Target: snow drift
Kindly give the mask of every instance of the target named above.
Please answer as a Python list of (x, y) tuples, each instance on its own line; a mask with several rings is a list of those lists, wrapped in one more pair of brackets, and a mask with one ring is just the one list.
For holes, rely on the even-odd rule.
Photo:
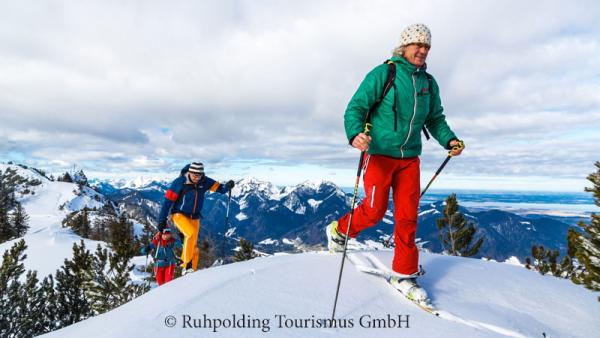
[[(335, 329), (324, 324), (330, 318), (341, 255), (324, 253), (305, 253), (293, 255), (279, 255), (207, 269), (182, 277), (151, 291), (135, 300), (109, 312), (46, 335), (50, 337), (185, 337), (193, 336), (246, 337), (272, 336), (277, 337), (389, 337), (394, 336), (419, 337), (544, 337), (594, 337), (599, 330), (600, 307), (596, 299), (597, 295), (566, 280), (541, 275), (517, 266), (487, 261), (422, 253), (421, 261), (428, 273), (419, 280), (428, 291), (435, 306), (446, 313), (445, 319), (426, 313), (402, 297), (381, 278), (359, 272), (352, 263), (346, 264), (338, 304)], [(393, 253), (389, 251), (375, 251), (373, 255), (386, 264), (390, 264)]]

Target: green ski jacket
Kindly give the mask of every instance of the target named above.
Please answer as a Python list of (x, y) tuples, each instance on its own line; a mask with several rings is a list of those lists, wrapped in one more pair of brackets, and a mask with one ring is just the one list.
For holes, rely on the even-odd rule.
[[(439, 88), (435, 80), (431, 76), (431, 87), (424, 66), (418, 69), (402, 57), (394, 57), (390, 59), (396, 64), (395, 90), (391, 88), (379, 106), (372, 114), (370, 120), (372, 127), (370, 133), (372, 140), (369, 147), (368, 153), (390, 156), (396, 158), (404, 158), (420, 156), (422, 150), (421, 135), (421, 130), (424, 124), (429, 132), (444, 148), (448, 149), (448, 142), (456, 137), (446, 122), (439, 94)], [(387, 77), (387, 64), (381, 64), (369, 72), (350, 101), (345, 112), (344, 121), (347, 138), (350, 142), (357, 134), (364, 131), (365, 118), (370, 108), (379, 98), (382, 94)], [(396, 113), (392, 108), (396, 99)]]

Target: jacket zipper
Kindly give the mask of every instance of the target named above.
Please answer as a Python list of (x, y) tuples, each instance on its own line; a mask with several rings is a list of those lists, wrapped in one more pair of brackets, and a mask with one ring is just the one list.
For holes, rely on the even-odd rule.
[(401, 153), (401, 157), (404, 158), (403, 148), (407, 143), (409, 140), (412, 130), (412, 125), (416, 114), (417, 104), (417, 93), (416, 88), (415, 73), (414, 71), (412, 75), (414, 94), (414, 107), (412, 116), (409, 125), (409, 129), (407, 137), (400, 149)]
[(394, 132), (397, 132), (397, 98), (397, 92), (395, 84), (393, 88), (394, 90), (394, 101), (393, 105), (394, 115)]

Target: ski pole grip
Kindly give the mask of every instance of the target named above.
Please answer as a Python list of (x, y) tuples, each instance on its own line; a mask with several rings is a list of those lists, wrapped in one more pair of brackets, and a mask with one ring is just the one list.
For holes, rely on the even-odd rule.
[(461, 140), (459, 140), (457, 145), (452, 146), (451, 152), (450, 150), (449, 153), (451, 156), (453, 152), (458, 151), (465, 148), (464, 142)]
[(368, 123), (366, 123), (365, 126), (364, 130), (364, 134), (369, 135), (372, 127), (372, 124)]

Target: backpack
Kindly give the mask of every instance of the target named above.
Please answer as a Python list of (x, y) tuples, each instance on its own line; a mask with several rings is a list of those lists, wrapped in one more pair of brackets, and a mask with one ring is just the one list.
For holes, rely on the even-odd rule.
[[(396, 73), (396, 66), (393, 61), (388, 59), (383, 63), (387, 65), (387, 79), (384, 85), (382, 94), (377, 101), (373, 104), (368, 113), (366, 119), (366, 123), (368, 123), (372, 114), (379, 106), (385, 97), (393, 87), (395, 92), (397, 90), (394, 81)], [(428, 80), (429, 86), (429, 92), (432, 93), (432, 78), (430, 74), (425, 73)], [(397, 101), (395, 97), (392, 108), (395, 116), (397, 116)], [(430, 136), (425, 126), (423, 126), (422, 130), (427, 140), (429, 140)], [(397, 119), (394, 119), (396, 124)], [(396, 129), (396, 126), (393, 127)]]
[(182, 168), (180, 172), (180, 176), (184, 176), (188, 171), (190, 167), (190, 164), (188, 164), (186, 165)]

